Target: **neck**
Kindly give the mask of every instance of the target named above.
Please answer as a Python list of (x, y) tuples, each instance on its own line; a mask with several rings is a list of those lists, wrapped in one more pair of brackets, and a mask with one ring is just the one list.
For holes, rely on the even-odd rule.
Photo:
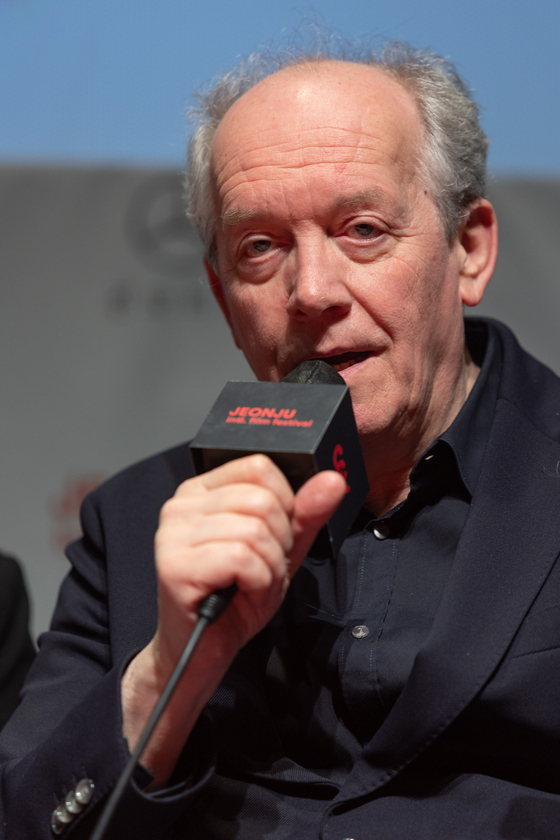
[(449, 406), (444, 412), (432, 412), (428, 417), (428, 421), (413, 434), (401, 434), (390, 428), (380, 433), (374, 439), (362, 444), (370, 488), (364, 507), (378, 516), (385, 514), (406, 498), (410, 489), (410, 474), (418, 459), (431, 443), (450, 426), (468, 397), (477, 378), (480, 369), (475, 365), (466, 348), (463, 367), (452, 396), (448, 401)]

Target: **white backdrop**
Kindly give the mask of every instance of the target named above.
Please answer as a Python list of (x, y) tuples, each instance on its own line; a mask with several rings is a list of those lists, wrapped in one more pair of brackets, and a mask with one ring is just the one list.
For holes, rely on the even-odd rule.
[[(183, 216), (179, 175), (171, 171), (0, 166), (0, 266), (2, 273), (0, 319), (0, 433), (0, 548), (19, 557), (24, 565), (34, 606), (33, 626), (35, 634), (47, 628), (60, 580), (68, 568), (61, 546), (78, 533), (78, 506), (84, 494), (106, 476), (140, 458), (186, 440), (195, 433), (226, 380), (252, 378), (250, 370), (235, 347), (204, 279), (199, 241)], [(514, 328), (523, 344), (560, 373), (560, 290), (556, 277), (560, 256), (560, 183), (506, 181), (493, 184), (491, 192), (501, 223), (502, 250), (497, 271), (480, 312), (502, 318)]]

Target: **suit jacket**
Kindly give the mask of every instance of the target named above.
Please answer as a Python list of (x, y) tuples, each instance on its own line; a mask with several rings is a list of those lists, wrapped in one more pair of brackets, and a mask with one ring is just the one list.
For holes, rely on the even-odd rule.
[[(429, 636), (417, 656), (411, 674), (397, 702), (342, 785), (335, 784), (286, 754), (275, 720), (276, 688), (289, 697), (276, 653), (290, 627), (290, 611), (302, 604), (309, 610), (309, 586), (300, 597), (300, 582), (312, 573), (308, 565), (294, 579), (287, 602), (273, 622), (241, 652), (193, 733), (170, 788), (157, 794), (142, 793), (148, 776), (140, 768), (107, 837), (267, 840), (355, 839), (414, 840), (557, 838), (560, 815), (560, 379), (521, 350), (504, 326), (488, 321), (498, 335), (503, 361), (499, 395), (481, 474), (441, 602)], [(9, 840), (50, 838), (49, 819), (54, 806), (84, 776), (96, 783), (91, 804), (65, 829), (67, 838), (88, 838), (100, 802), (114, 784), (129, 754), (121, 735), (119, 680), (125, 663), (152, 637), (157, 617), (152, 541), (161, 505), (192, 470), (186, 445), (141, 463), (118, 475), (89, 497), (83, 508), (84, 539), (70, 547), (71, 573), (63, 585), (51, 629), (41, 640), (41, 651), (27, 681), (23, 701), (1, 737), (3, 821)]]

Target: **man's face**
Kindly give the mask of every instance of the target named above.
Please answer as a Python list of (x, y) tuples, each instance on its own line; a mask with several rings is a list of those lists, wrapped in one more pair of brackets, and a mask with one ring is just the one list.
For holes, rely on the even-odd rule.
[(222, 213), (216, 231), (220, 279), (210, 272), (217, 296), (237, 341), (259, 380), (279, 380), (304, 359), (324, 358), (336, 367), (349, 385), (358, 427), (363, 437), (389, 430), (404, 438), (412, 432), (444, 425), (451, 409), (464, 356), (459, 246), (448, 247), (433, 196), (427, 193), (420, 176), (416, 149), (421, 140), (421, 125), (416, 106), (407, 92), (378, 70), (349, 63), (327, 62), (278, 72), (248, 92), (228, 111), (214, 139), (213, 156), (218, 205)]

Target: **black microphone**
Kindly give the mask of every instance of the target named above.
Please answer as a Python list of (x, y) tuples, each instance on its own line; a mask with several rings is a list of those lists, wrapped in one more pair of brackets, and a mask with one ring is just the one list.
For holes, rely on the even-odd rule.
[(301, 363), (280, 382), (228, 382), (189, 447), (195, 472), (200, 474), (236, 458), (255, 453), (265, 453), (283, 471), (295, 492), (312, 475), (322, 470), (334, 469), (342, 473), (347, 482), (347, 493), (336, 512), (318, 535), (310, 552), (311, 556), (335, 558), (346, 535), (369, 492), (367, 477), (351, 403), (349, 390), (343, 378), (327, 363), (321, 360), (309, 360)]
[[(190, 446), (191, 456), (197, 473), (202, 473), (235, 458), (259, 452), (267, 454), (283, 471), (295, 491), (312, 475), (323, 469), (337, 469), (347, 480), (347, 493), (336, 512), (318, 535), (310, 555), (335, 557), (369, 489), (348, 389), (342, 377), (328, 364), (320, 360), (302, 362), (279, 383), (259, 382), (228, 382)], [(90, 840), (101, 840), (137, 763), (207, 626), (217, 619), (236, 593), (236, 584), (208, 595), (198, 607), (199, 620), (128, 762), (107, 802)]]

